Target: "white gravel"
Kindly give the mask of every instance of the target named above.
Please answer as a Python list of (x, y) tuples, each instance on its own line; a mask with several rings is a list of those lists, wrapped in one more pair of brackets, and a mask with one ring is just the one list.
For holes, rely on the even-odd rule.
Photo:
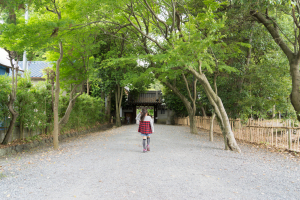
[(142, 153), (142, 139), (137, 130), (137, 125), (127, 125), (119, 128), (68, 139), (60, 143), (60, 151), (54, 151), (50, 146), (42, 147), (20, 154), (0, 158), (0, 199), (50, 199), (90, 199), (160, 199), (275, 199), (300, 199), (300, 176), (298, 172), (299, 163), (286, 156), (255, 148), (250, 145), (240, 145), (243, 153), (239, 154), (223, 150), (223, 139), (219, 136), (215, 136), (215, 143), (208, 142), (208, 134), (202, 133), (195, 135), (189, 133), (189, 127), (159, 125), (155, 125), (155, 132), (151, 138), (151, 152)]

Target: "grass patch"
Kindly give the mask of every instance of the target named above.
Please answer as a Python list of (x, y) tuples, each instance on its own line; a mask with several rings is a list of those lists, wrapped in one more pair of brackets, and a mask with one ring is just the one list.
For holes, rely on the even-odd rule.
[(0, 172), (0, 180), (6, 177), (7, 176), (2, 173), (4, 172)]

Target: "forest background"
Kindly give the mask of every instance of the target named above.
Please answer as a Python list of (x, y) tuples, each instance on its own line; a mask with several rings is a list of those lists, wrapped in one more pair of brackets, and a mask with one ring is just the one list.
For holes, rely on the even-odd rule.
[[(194, 121), (196, 115), (217, 117), (224, 136), (225, 149), (240, 151), (235, 141), (227, 118), (239, 118), (245, 121), (249, 118), (283, 118), (298, 119), (300, 110), (299, 83), (299, 29), (300, 3), (296, 0), (283, 1), (277, 0), (248, 1), (238, 0), (217, 1), (211, 0), (90, 0), (1, 0), (1, 4), (0, 46), (9, 52), (10, 58), (21, 61), (23, 52), (27, 51), (27, 59), (31, 61), (47, 61), (53, 63), (53, 67), (45, 71), (46, 82), (33, 85), (30, 81), (29, 74), (18, 76), (0, 76), (0, 119), (11, 119), (8, 123), (9, 129), (1, 144), (7, 144), (11, 139), (11, 132), (14, 126), (32, 129), (43, 129), (46, 133), (53, 132), (54, 147), (58, 148), (57, 137), (60, 131), (80, 127), (92, 126), (110, 120), (113, 111), (117, 127), (121, 125), (120, 108), (126, 104), (124, 96), (124, 87), (128, 87), (133, 96), (151, 87), (156, 88), (162, 84), (165, 104), (179, 116), (189, 116), (192, 133), (197, 131)], [(29, 19), (25, 21), (24, 16), (26, 8), (29, 12)], [(12, 71), (18, 72), (13, 65)], [(107, 106), (103, 103), (106, 96)], [(68, 95), (62, 95), (64, 90)]]

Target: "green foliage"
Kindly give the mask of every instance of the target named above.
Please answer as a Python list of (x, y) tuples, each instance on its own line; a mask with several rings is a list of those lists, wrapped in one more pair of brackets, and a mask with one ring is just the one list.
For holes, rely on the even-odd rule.
[[(52, 102), (51, 91), (51, 85), (46, 82), (39, 82), (35, 85), (33, 85), (30, 79), (29, 74), (25, 74), (23, 77), (19, 78), (16, 101), (14, 107), (19, 114), (17, 120), (16, 126), (20, 126), (21, 130), (25, 128), (32, 130), (39, 130), (45, 134), (45, 130), (50, 131), (53, 124), (53, 114), (51, 102)], [(79, 130), (83, 128), (87, 128), (92, 127), (100, 123), (104, 122), (104, 113), (102, 113), (103, 106), (104, 104), (102, 99), (93, 97), (83, 93), (76, 101), (77, 101), (72, 111), (69, 121), (63, 129), (63, 131), (69, 131), (74, 129)], [(8, 97), (11, 88), (11, 78), (6, 75), (0, 76), (0, 85), (2, 89), (0, 92), (0, 121), (2, 127), (5, 120), (8, 123), (9, 112), (7, 107)], [(59, 107), (61, 117), (64, 113), (68, 104), (68, 95), (66, 96), (61, 96), (61, 99)], [(31, 140), (32, 138), (27, 139)]]
[[(275, 104), (276, 109), (275, 112), (278, 118), (278, 113), (287, 113), (284, 117), (294, 117), (295, 114), (288, 99), (291, 88), (291, 80), (288, 68), (289, 63), (285, 56), (264, 27), (260, 24), (247, 20), (251, 10), (258, 10), (264, 13), (267, 11), (268, 16), (276, 21), (282, 35), (285, 42), (292, 38), (294, 34), (292, 16), (285, 14), (291, 11), (288, 5), (278, 1), (278, 4), (274, 4), (275, 1), (260, 1), (260, 2), (249, 0), (251, 1), (232, 1), (240, 6), (234, 8), (229, 8), (227, 14), (228, 19), (226, 23), (226, 31), (228, 36), (225, 42), (228, 44), (235, 40), (241, 46), (239, 56), (235, 56), (227, 61), (231, 66), (236, 68), (239, 72), (228, 76), (221, 73), (217, 80), (218, 88), (218, 93), (221, 98), (226, 109), (230, 117), (235, 118), (242, 118), (246, 119), (250, 117), (257, 117), (270, 118), (272, 115), (272, 109)], [(251, 50), (249, 64), (247, 61), (250, 46)], [(234, 52), (238, 51), (234, 47)], [(239, 42), (243, 42), (242, 46)]]
[[(291, 104), (287, 102), (291, 88), (291, 82), (287, 69), (288, 61), (261, 24), (253, 23), (253, 19), (249, 14), (251, 9), (265, 13), (268, 8), (268, 16), (276, 22), (280, 28), (280, 34), (291, 49), (294, 33), (293, 20), (290, 14), (295, 1), (273, 0), (234, 0), (230, 1), (200, 0), (176, 1), (176, 9), (182, 16), (181, 31), (170, 31), (167, 40), (158, 25), (165, 26), (150, 16), (149, 10), (142, 6), (141, 1), (79, 0), (63, 0), (55, 3), (62, 14), (62, 19), (58, 20), (57, 15), (46, 10), (46, 6), (53, 10), (53, 1), (6, 0), (7, 4), (3, 8), (3, 19), (7, 20), (11, 7), (16, 10), (17, 20), (15, 24), (8, 23), (0, 24), (0, 40), (1, 46), (11, 50), (47, 53), (43, 56), (49, 61), (56, 61), (59, 57), (57, 45), (58, 41), (63, 41), (64, 55), (60, 69), (60, 78), (62, 87), (68, 92), (70, 85), (78, 84), (89, 79), (91, 86), (91, 93), (93, 97), (82, 95), (77, 101), (71, 115), (70, 122), (64, 130), (75, 128), (86, 125), (91, 127), (94, 119), (101, 120), (103, 113), (99, 113), (93, 119), (83, 113), (97, 113), (103, 103), (99, 97), (113, 91), (117, 84), (130, 89), (131, 94), (137, 95), (145, 90), (151, 83), (155, 83), (155, 88), (160, 88), (155, 79), (164, 80), (174, 80), (181, 76), (183, 69), (175, 70), (176, 67), (190, 66), (198, 71), (198, 61), (201, 61), (203, 71), (212, 85), (214, 73), (218, 74), (217, 82), (218, 92), (230, 117), (239, 117), (248, 118), (251, 114), (257, 116), (268, 117), (274, 104), (277, 112), (294, 114), (291, 110)], [(33, 129), (46, 127), (50, 125), (52, 116), (51, 97), (48, 84), (41, 84), (33, 86), (27, 77), (19, 79), (16, 107), (19, 113), (18, 123)], [(6, 76), (0, 76), (0, 120), (8, 116), (6, 105), (10, 91), (10, 78)], [(158, 0), (152, 4), (150, 0), (151, 7), (166, 23), (170, 29), (173, 22), (172, 9), (167, 5), (169, 1)], [(166, 89), (164, 98), (167, 105), (179, 115), (186, 116), (187, 113), (182, 103), (170, 90)], [(142, 31), (146, 31), (145, 24), (148, 23), (149, 36), (153, 37), (165, 50), (160, 49), (153, 41), (148, 40), (142, 41), (140, 33), (134, 31), (133, 25), (119, 30), (122, 25), (128, 24), (128, 16), (136, 26), (141, 26)], [(30, 4), (30, 19), (27, 24), (23, 18), (24, 10), (15, 8), (25, 2)], [(197, 87), (197, 91), (201, 93), (201, 104), (210, 112), (207, 99), (202, 88)], [(61, 97), (60, 114), (66, 109), (69, 96)], [(132, 2), (133, 10), (137, 13), (136, 18), (127, 11), (126, 4)], [(188, 98), (185, 86), (178, 83), (180, 91)], [(249, 63), (247, 65), (247, 55), (249, 48), (253, 48)], [(60, 29), (56, 37), (50, 37), (56, 27)], [(151, 53), (144, 53), (146, 47)], [(90, 109), (94, 107), (97, 111)], [(100, 107), (96, 107), (97, 102)]]
[[(79, 96), (73, 109), (69, 119), (68, 123), (64, 126), (62, 131), (75, 130), (92, 127), (100, 123), (104, 122), (105, 118), (105, 116), (102, 112), (104, 104), (102, 99), (92, 97), (86, 94), (81, 94), (83, 95)], [(66, 110), (68, 103), (68, 98), (64, 96), (61, 97), (60, 111), (61, 115)]]
[(296, 116), (289, 101), (289, 97), (291, 89), (291, 83), (290, 76), (288, 72), (288, 63), (284, 56), (277, 57), (277, 52), (267, 52), (269, 53), (262, 57), (261, 64), (251, 65), (249, 68), (250, 73), (245, 76), (246, 80), (244, 87), (246, 93), (246, 97), (240, 102), (244, 110), (243, 113), (246, 114), (246, 113), (250, 114), (245, 110), (249, 110), (252, 106), (251, 114), (263, 117), (267, 117), (267, 115), (271, 115), (272, 106), (276, 105), (276, 115), (278, 112), (285, 113), (289, 113), (287, 117)]
[[(14, 105), (15, 110), (19, 113), (17, 120), (17, 126), (21, 126), (23, 128), (27, 127), (29, 129), (34, 130), (39, 129), (41, 130), (47, 126), (49, 126), (46, 121), (47, 121), (47, 113), (51, 113), (53, 109), (49, 105), (51, 98), (49, 90), (46, 87), (45, 83), (40, 83), (36, 86), (33, 86), (30, 79), (29, 74), (26, 74), (22, 77), (18, 78), (17, 96)], [(5, 75), (6, 76), (0, 76), (0, 83), (1, 87), (0, 96), (0, 122), (6, 121), (6, 124), (2, 124), (2, 126), (7, 126), (10, 113), (9, 113), (7, 105), (11, 88), (11, 78)]]
[(184, 117), (188, 116), (188, 112), (187, 112), (186, 108), (180, 98), (177, 96), (171, 91), (170, 91), (163, 96), (163, 97), (166, 104), (168, 108), (175, 112), (176, 116), (180, 117)]
[(7, 102), (8, 104), (9, 97), (11, 90), (11, 77), (10, 77), (7, 75), (1, 75), (0, 78), (0, 89), (1, 87), (0, 94), (0, 124), (3, 126), (5, 126), (5, 124), (1, 124), (5, 122), (9, 112), (7, 106)]
[[(178, 117), (185, 117), (189, 115), (185, 106), (179, 97), (173, 93), (173, 91), (167, 87), (165, 87), (163, 91), (164, 96), (163, 94), (164, 103), (167, 105), (168, 109), (169, 109), (173, 110)], [(195, 78), (191, 75), (186, 75), (187, 80), (190, 91), (193, 98), (193, 92), (196, 88), (196, 95), (197, 95), (196, 100), (196, 115), (200, 115), (200, 111), (201, 107), (207, 108), (208, 100), (206, 96), (205, 96), (202, 88), (198, 83), (194, 89), (194, 87), (192, 83)], [(178, 76), (176, 80), (177, 81), (173, 80), (169, 82), (173, 82), (173, 86), (176, 82), (176, 87), (180, 92), (193, 106), (192, 101), (189, 96), (189, 94), (184, 81), (182, 79), (180, 75), (179, 78)]]
[(50, 125), (48, 118), (52, 116), (51, 95), (50, 86), (45, 82), (39, 82), (36, 86), (32, 85), (29, 75), (25, 74), (23, 78), (20, 79), (18, 83), (17, 98), (15, 104), (17, 111), (19, 115), (17, 119), (17, 125), (21, 127), (21, 129), (26, 128), (33, 130), (43, 130)]
[(160, 80), (155, 80), (154, 83), (150, 84), (150, 86), (149, 90), (160, 91), (158, 90), (163, 91), (164, 90), (164, 86), (158, 81)]

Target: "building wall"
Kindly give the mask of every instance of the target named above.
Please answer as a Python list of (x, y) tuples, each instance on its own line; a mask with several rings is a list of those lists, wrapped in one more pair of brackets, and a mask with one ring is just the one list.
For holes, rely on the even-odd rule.
[(160, 124), (171, 124), (171, 119), (173, 115), (173, 111), (169, 110), (160, 110), (159, 108), (157, 115), (158, 113), (157, 118), (157, 123)]
[[(172, 110), (162, 110), (158, 109), (157, 114), (157, 123), (160, 124), (171, 124), (171, 120), (173, 115), (174, 114)], [(133, 108), (132, 110), (128, 110), (122, 109), (122, 117), (124, 117), (124, 121), (123, 119), (122, 123), (126, 123), (125, 114), (126, 113), (132, 113), (134, 112)], [(135, 120), (134, 118), (133, 120)]]
[(122, 116), (123, 118), (125, 116), (125, 112), (134, 112), (133, 109), (127, 110), (122, 108)]
[(7, 68), (0, 65), (0, 75), (5, 75), (3, 74), (7, 73)]

